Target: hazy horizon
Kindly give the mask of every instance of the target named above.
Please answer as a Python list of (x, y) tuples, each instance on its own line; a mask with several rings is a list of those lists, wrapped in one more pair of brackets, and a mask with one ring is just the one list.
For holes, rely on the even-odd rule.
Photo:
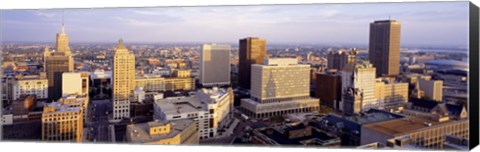
[(127, 43), (238, 43), (238, 39), (252, 36), (267, 39), (267, 44), (291, 44), (328, 45), (368, 45), (369, 24), (376, 20), (394, 19), (402, 23), (401, 36), (401, 47), (417, 46), (432, 47), (440, 46), (459, 47), (468, 47), (468, 10), (463, 10), (468, 6), (468, 2), (422, 2), (420, 3), (370, 3), (348, 4), (320, 4), (231, 6), (176, 7), (118, 8), (72, 9), (22, 10), (2, 10), (1, 34), (3, 42), (50, 43), (55, 41), (55, 34), (60, 32), (61, 28), (62, 13), (65, 17), (65, 28), (71, 43), (116, 43), (119, 38), (123, 38)]

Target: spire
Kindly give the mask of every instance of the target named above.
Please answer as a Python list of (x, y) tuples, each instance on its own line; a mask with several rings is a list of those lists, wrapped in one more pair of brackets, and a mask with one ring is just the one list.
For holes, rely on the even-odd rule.
[(116, 47), (117, 51), (119, 49), (126, 49), (126, 48), (123, 43), (123, 39), (119, 39), (118, 42), (117, 46)]
[(63, 11), (62, 18), (62, 34), (65, 34), (64, 21), (64, 13)]

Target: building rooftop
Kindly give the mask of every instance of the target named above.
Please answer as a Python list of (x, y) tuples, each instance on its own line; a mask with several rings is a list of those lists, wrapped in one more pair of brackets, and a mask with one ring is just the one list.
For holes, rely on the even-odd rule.
[(89, 74), (92, 80), (93, 79), (107, 79), (112, 77), (112, 71), (105, 71), (97, 70), (93, 72), (89, 72), (91, 73)]
[(262, 65), (277, 66), (282, 66), (293, 65), (297, 65), (298, 63), (297, 59), (293, 58), (268, 58), (264, 60), (264, 64)]
[(45, 111), (45, 109), (43, 113), (47, 113), (62, 112), (70, 112), (79, 111), (82, 109), (79, 107), (73, 107), (68, 104), (64, 104), (60, 102), (51, 102), (53, 103), (49, 103), (44, 107), (52, 107), (56, 108), (52, 111)]
[[(375, 130), (384, 134), (395, 136), (403, 135), (414, 131), (420, 130), (425, 128), (432, 127), (453, 122), (456, 122), (457, 120), (452, 120), (442, 122), (432, 121), (428, 118), (420, 117), (408, 117), (406, 118), (405, 118), (393, 120), (381, 122), (365, 125), (364, 127), (372, 130)], [(457, 121), (469, 121), (467, 120), (459, 120)]]
[[(177, 135), (183, 131), (183, 130), (189, 126), (194, 123), (194, 121), (189, 119), (182, 119), (184, 120), (166, 121), (155, 120), (147, 123), (131, 124), (127, 126), (127, 136), (130, 136), (131, 142), (138, 143), (145, 143), (159, 141), (159, 140), (171, 138)], [(169, 133), (164, 134), (150, 135), (149, 130), (153, 127), (164, 126), (169, 123), (171, 124), (171, 129)]]
[(188, 96), (169, 97), (155, 102), (162, 110), (166, 114), (180, 114), (186, 112), (191, 112), (202, 111), (208, 109), (208, 104), (216, 104), (220, 99), (225, 98), (227, 94), (227, 89), (222, 89), (214, 88), (212, 89), (202, 89), (197, 91), (194, 95)]
[[(259, 130), (259, 132), (281, 145), (302, 145), (302, 144), (307, 142), (314, 145), (318, 145), (339, 144), (341, 140), (337, 137), (331, 136), (324, 132), (320, 130), (313, 128), (311, 128), (311, 134), (308, 134), (294, 138), (289, 138), (287, 134), (288, 131), (307, 129), (307, 126), (306, 126), (301, 123), (300, 124), (294, 125), (288, 125), (279, 126), (271, 128), (263, 128)], [(286, 132), (281, 132), (284, 131)]]
[(136, 75), (136, 79), (141, 79), (156, 78), (162, 78), (162, 76), (158, 74), (145, 74), (141, 75)]

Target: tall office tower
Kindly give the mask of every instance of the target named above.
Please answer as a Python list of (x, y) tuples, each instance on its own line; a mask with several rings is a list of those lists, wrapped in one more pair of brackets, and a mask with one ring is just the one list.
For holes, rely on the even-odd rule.
[[(359, 106), (344, 105), (348, 103), (356, 105), (360, 105), (359, 109), (355, 110), (356, 112), (361, 111), (365, 111), (371, 108), (378, 106), (376, 102), (375, 95), (375, 81), (376, 83), (375, 75), (375, 68), (368, 62), (362, 62), (355, 65), (346, 65), (341, 72), (342, 82), (342, 95), (343, 93), (342, 100), (340, 107), (342, 108), (347, 107), (357, 107)], [(349, 99), (345, 99), (347, 93), (355, 97), (355, 102), (346, 102), (351, 100)], [(362, 98), (358, 98), (359, 95)], [(345, 109), (340, 109), (343, 111)]]
[(44, 106), (44, 109), (42, 115), (42, 141), (54, 141), (81, 142), (83, 139), (83, 114), (82, 107), (80, 107), (75, 104), (57, 102), (53, 102)]
[(241, 106), (246, 113), (251, 116), (256, 118), (267, 117), (291, 113), (296, 113), (318, 111), (319, 109), (319, 99), (310, 97), (310, 65), (298, 64), (297, 60), (293, 58), (273, 58), (265, 60), (264, 64), (256, 64), (252, 65), (251, 91), (250, 89), (251, 98), (241, 99)]
[(320, 99), (322, 104), (332, 108), (335, 109), (340, 109), (341, 93), (342, 89), (341, 88), (341, 79), (342, 81), (341, 76), (336, 70), (330, 70), (326, 72), (316, 73), (317, 77), (315, 86), (316, 84), (315, 96)]
[(370, 24), (369, 54), (369, 59), (375, 68), (376, 66), (376, 72), (377, 76), (388, 75), (395, 75), (399, 74), (400, 64), (400, 34), (401, 24), (394, 20), (384, 20), (380, 21), (376, 21)]
[(115, 49), (113, 64), (113, 71), (112, 75), (113, 87), (112, 93), (113, 93), (112, 97), (113, 105), (113, 121), (119, 121), (123, 118), (130, 118), (130, 99), (133, 92), (135, 88), (135, 58), (134, 54), (127, 49), (124, 45), (122, 39), (120, 39), (118, 44)]
[(56, 35), (56, 51), (51, 52), (47, 47), (44, 52), (44, 57), (46, 68), (48, 82), (48, 86), (49, 90), (48, 89), (49, 96), (48, 94), (49, 101), (58, 100), (62, 95), (62, 74), (65, 72), (72, 72), (74, 69), (74, 60), (71, 54), (68, 35), (65, 32), (64, 24), (62, 18), (62, 32)]
[(239, 75), (238, 82), (239, 86), (246, 89), (250, 89), (251, 77), (251, 66), (254, 64), (262, 64), (265, 58), (266, 59), (267, 58), (266, 47), (266, 40), (255, 37), (247, 37), (249, 38), (240, 39), (239, 44)]
[(63, 73), (62, 78), (62, 84), (63, 82), (62, 89), (62, 97), (65, 96), (74, 94), (79, 95), (88, 95), (89, 93), (89, 73), (87, 72), (70, 72), (66, 73)]
[(337, 69), (338, 71), (342, 70), (345, 65), (348, 64), (352, 64), (352, 65), (356, 63), (356, 59), (357, 51), (355, 48), (350, 51), (351, 52), (346, 52), (346, 51), (342, 49), (336, 52), (331, 51), (328, 53), (327, 60), (328, 61), (327, 65), (328, 69)]
[(230, 45), (212, 44), (204, 44), (201, 51), (200, 60), (200, 70), (199, 81), (202, 86), (221, 86), (230, 85), (230, 53), (231, 49)]

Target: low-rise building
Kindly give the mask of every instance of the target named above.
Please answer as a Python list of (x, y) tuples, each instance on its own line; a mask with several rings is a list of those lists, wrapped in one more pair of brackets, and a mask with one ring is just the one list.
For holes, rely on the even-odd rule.
[(302, 123), (290, 123), (285, 125), (255, 129), (252, 133), (253, 134), (251, 142), (255, 144), (269, 145), (280, 146), (315, 146), (336, 147), (340, 147), (340, 138), (331, 135), (321, 130), (310, 125), (306, 125)]
[(164, 121), (156, 120), (149, 122), (145, 123), (133, 124), (128, 125), (126, 131), (126, 138), (127, 142), (131, 143), (154, 144), (172, 144), (179, 145), (177, 144), (188, 145), (199, 144), (199, 138), (198, 129), (196, 125), (194, 120), (188, 119), (182, 119), (184, 120)]
[(431, 149), (444, 149), (445, 135), (451, 135), (468, 139), (469, 137), (469, 122), (467, 119), (457, 120), (437, 121), (433, 121), (429, 118), (417, 117), (407, 117), (405, 118), (369, 124), (362, 127), (361, 144), (368, 144), (374, 142), (378, 142), (385, 145), (396, 145), (400, 147), (409, 146)]
[(157, 100), (154, 104), (154, 119), (165, 120), (171, 120), (190, 119), (194, 120), (199, 130), (199, 139), (205, 139), (215, 137), (220, 129), (227, 127), (227, 122), (232, 118), (231, 114), (233, 106), (233, 91), (231, 88), (227, 89), (222, 89), (214, 88), (212, 89), (204, 89), (198, 90), (195, 94), (190, 96), (172, 97), (166, 98), (161, 100)]
[(12, 100), (16, 100), (19, 99), (22, 94), (32, 94), (36, 95), (37, 99), (47, 99), (48, 97), (48, 78), (47, 80), (45, 73), (40, 75), (19, 76), (14, 80), (13, 85), (13, 96)]

